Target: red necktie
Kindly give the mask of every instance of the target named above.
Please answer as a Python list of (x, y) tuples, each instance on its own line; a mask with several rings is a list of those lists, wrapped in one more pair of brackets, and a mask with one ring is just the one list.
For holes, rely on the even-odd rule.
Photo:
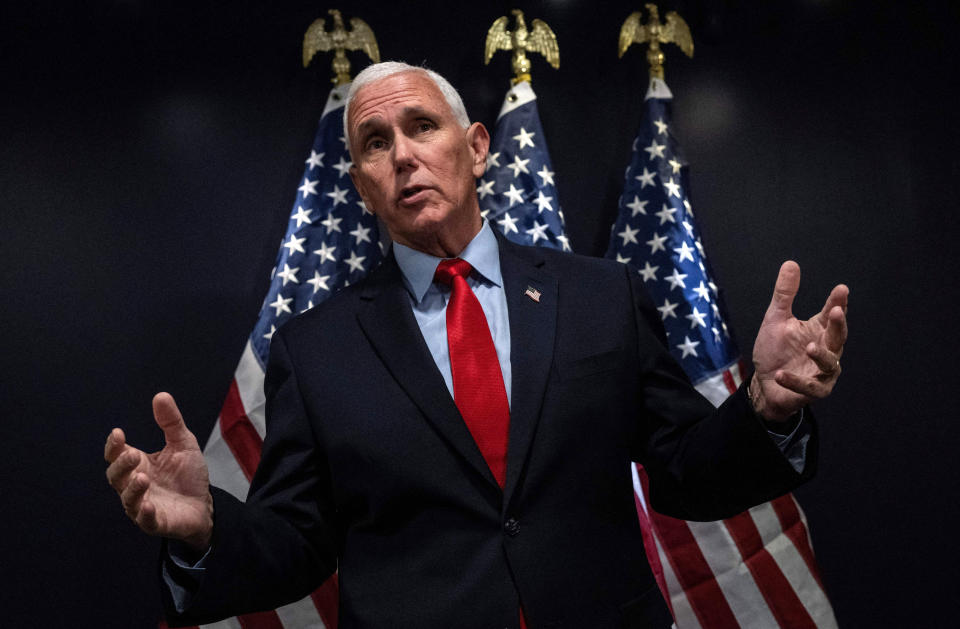
[[(447, 332), (455, 402), (466, 424), (500, 487), (504, 488), (505, 480), (509, 419), (509, 406), (495, 346), (482, 307), (466, 280), (472, 270), (472, 266), (461, 258), (442, 260), (435, 273), (434, 280), (453, 288), (446, 312)], [(519, 612), (520, 629), (526, 629), (527, 625), (521, 608)]]
[(483, 456), (499, 485), (503, 488), (505, 480), (509, 419), (509, 406), (495, 346), (482, 307), (465, 279), (472, 271), (472, 266), (461, 258), (442, 260), (438, 266), (434, 277), (435, 281), (452, 287), (452, 294), (446, 308), (447, 332), (455, 402)]

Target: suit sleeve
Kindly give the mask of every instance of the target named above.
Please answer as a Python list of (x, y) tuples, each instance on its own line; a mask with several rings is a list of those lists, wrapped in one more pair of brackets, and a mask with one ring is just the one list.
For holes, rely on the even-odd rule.
[(639, 388), (642, 408), (640, 438), (634, 446), (633, 458), (644, 465), (650, 480), (651, 504), (658, 512), (686, 520), (717, 520), (733, 516), (751, 507), (788, 492), (811, 477), (815, 471), (817, 454), (816, 424), (810, 419), (811, 436), (807, 449), (807, 459), (802, 473), (797, 472), (771, 438), (762, 422), (753, 411), (747, 396), (745, 383), (719, 407), (715, 408), (693, 388), (683, 370), (669, 352), (660, 318), (636, 274), (627, 272), (633, 299), (641, 363)]
[(259, 465), (252, 481), (247, 502), (243, 503), (224, 491), (211, 487), (214, 500), (214, 528), (211, 551), (205, 562), (206, 568), (183, 614), (177, 614), (167, 589), (163, 588), (168, 621), (172, 626), (206, 623), (222, 618), (248, 612), (271, 609), (306, 596), (336, 570), (337, 563), (336, 540), (328, 469), (316, 444), (302, 399), (297, 379), (283, 335), (276, 333), (272, 344), (265, 382), (268, 430)]

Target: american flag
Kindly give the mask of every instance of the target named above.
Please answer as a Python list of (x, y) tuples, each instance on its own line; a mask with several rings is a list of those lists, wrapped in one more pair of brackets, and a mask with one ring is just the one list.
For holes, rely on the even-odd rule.
[[(289, 318), (316, 305), (343, 287), (360, 280), (382, 260), (385, 247), (381, 240), (376, 219), (364, 206), (352, 184), (348, 172), (351, 165), (347, 151), (342, 119), (344, 101), (349, 85), (341, 85), (332, 90), (324, 109), (296, 196), (286, 233), (280, 246), (268, 291), (256, 323), (244, 349), (219, 417), (203, 451), (209, 467), (211, 483), (244, 500), (259, 459), (265, 430), (263, 380), (272, 334)], [(338, 586), (334, 575), (309, 597), (273, 611), (246, 615), (205, 626), (220, 629), (271, 629), (336, 628), (337, 622)]]
[(570, 246), (564, 231), (564, 217), (558, 201), (552, 166), (537, 107), (536, 96), (528, 82), (521, 82), (509, 89), (496, 123), (484, 175), (478, 181), (477, 191), (483, 216), (499, 228), (508, 239), (519, 244), (542, 246), (570, 251)]
[[(649, 509), (645, 496), (646, 476), (640, 465), (633, 468), (637, 506), (648, 557), (679, 629), (837, 627), (833, 612), (821, 583), (805, 516), (792, 495), (785, 495), (727, 520), (715, 522), (687, 522), (663, 516)], [(742, 374), (739, 353), (730, 330), (726, 311), (705, 254), (689, 197), (688, 169), (671, 131), (670, 104), (673, 95), (661, 79), (651, 79), (638, 134), (635, 139), (607, 255), (636, 269), (655, 304), (665, 327), (669, 348), (700, 392), (717, 406), (740, 385)]]

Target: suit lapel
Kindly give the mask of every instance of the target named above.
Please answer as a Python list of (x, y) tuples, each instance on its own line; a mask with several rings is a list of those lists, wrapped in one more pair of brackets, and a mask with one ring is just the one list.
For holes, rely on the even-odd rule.
[(390, 255), (365, 284), (358, 313), (358, 321), (374, 349), (392, 375), (427, 419), (455, 451), (457, 452), (493, 486), (499, 488), (448, 391), (418, 327), (394, 257)]
[(510, 321), (512, 380), (511, 401), (511, 419), (509, 431), (507, 470), (504, 505), (506, 509), (521, 478), (540, 416), (543, 399), (553, 358), (557, 313), (558, 286), (556, 279), (543, 270), (544, 259), (535, 248), (521, 248), (508, 242), (495, 230), (499, 239), (501, 267)]

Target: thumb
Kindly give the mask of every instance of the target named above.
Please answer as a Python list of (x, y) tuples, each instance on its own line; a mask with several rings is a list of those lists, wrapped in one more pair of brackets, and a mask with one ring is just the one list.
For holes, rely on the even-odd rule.
[(162, 392), (155, 395), (152, 402), (155, 421), (163, 432), (167, 445), (172, 445), (180, 449), (185, 449), (191, 446), (198, 447), (195, 437), (187, 428), (183, 418), (173, 398), (169, 393)]
[(792, 316), (792, 305), (799, 288), (800, 278), (800, 268), (796, 262), (788, 260), (782, 264), (775, 285), (772, 299), (765, 317), (779, 320), (786, 319)]

